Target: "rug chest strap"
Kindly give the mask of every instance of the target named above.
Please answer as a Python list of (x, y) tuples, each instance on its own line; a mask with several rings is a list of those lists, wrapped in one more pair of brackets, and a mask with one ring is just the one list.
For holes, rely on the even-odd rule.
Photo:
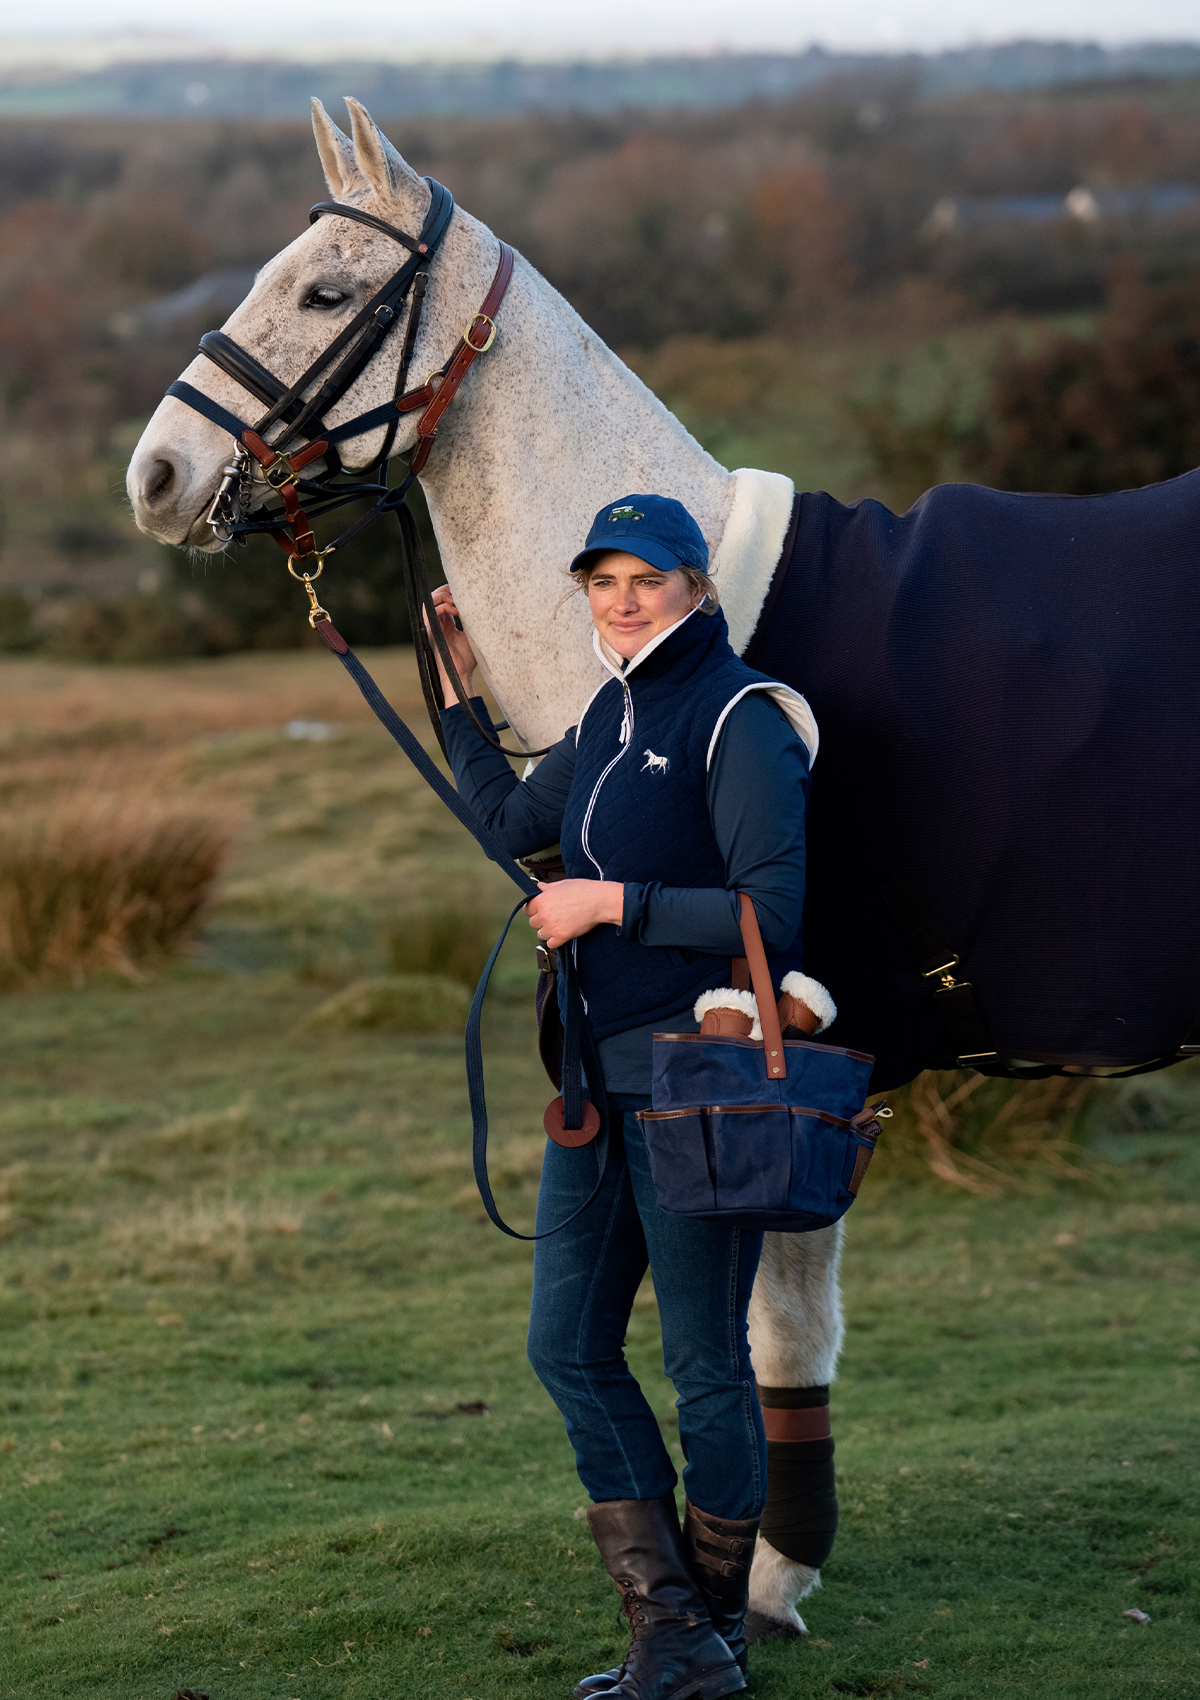
[(1007, 1066), (997, 1051), (972, 983), (958, 980), (952, 972), (961, 959), (946, 938), (915, 881), (907, 876), (897, 876), (880, 887), (881, 894), (924, 979), (940, 981), (934, 992), (934, 1001), (960, 1067), (972, 1068), (982, 1073), (1007, 1073)]

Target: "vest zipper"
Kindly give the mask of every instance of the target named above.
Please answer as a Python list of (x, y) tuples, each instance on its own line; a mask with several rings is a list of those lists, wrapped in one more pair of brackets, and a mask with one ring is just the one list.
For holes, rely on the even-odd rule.
[(585, 815), (581, 832), (581, 841), (585, 854), (596, 869), (600, 880), (604, 878), (603, 869), (591, 852), (589, 842), (589, 829), (593, 812), (601, 787), (615, 766), (628, 752), (631, 746), (634, 723), (634, 714), (630, 689), (625, 679), (621, 677), (620, 682), (624, 695), (624, 713), (620, 732), (618, 753), (602, 771), (592, 792)]

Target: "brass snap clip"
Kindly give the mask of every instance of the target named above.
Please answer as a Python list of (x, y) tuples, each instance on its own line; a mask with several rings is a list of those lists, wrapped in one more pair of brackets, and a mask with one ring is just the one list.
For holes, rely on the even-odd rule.
[(304, 585), (310, 601), (309, 624), (315, 629), (318, 620), (329, 620), (330, 616), (320, 603), (313, 585), (323, 572), (325, 560), (335, 550), (331, 547), (319, 552), (313, 552), (311, 557), (317, 561), (316, 571), (309, 573), (296, 571), (296, 562), (310, 558), (308, 554), (288, 558), (287, 569), (292, 576)]

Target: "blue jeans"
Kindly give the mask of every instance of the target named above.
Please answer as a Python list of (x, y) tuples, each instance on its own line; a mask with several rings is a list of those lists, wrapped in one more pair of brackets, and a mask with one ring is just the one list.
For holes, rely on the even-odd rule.
[[(647, 1098), (609, 1094), (612, 1151), (605, 1186), (593, 1204), (569, 1227), (536, 1245), (528, 1352), (533, 1368), (565, 1419), (583, 1484), (593, 1501), (655, 1498), (671, 1492), (678, 1480), (657, 1422), (624, 1357), (624, 1340), (635, 1294), (649, 1265), (658, 1302), (666, 1373), (676, 1388), (686, 1493), (693, 1504), (718, 1518), (745, 1519), (758, 1517), (765, 1501), (767, 1450), (749, 1359), (746, 1313), (762, 1247), (762, 1234), (666, 1214), (658, 1206), (636, 1110), (650, 1107)], [(537, 1219), (539, 1231), (561, 1221), (586, 1198), (597, 1178), (593, 1147), (567, 1151), (549, 1142), (542, 1174)]]

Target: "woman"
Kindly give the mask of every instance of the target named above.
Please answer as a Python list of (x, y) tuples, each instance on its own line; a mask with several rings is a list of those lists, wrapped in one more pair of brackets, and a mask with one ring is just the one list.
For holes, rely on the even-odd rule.
[[(576, 1697), (605, 1692), (615, 1700), (712, 1700), (745, 1687), (744, 1625), (750, 1564), (766, 1491), (766, 1449), (747, 1345), (747, 1312), (762, 1235), (660, 1212), (635, 1112), (649, 1107), (653, 1031), (697, 1031), (696, 999), (730, 980), (730, 958), (742, 954), (739, 891), (752, 897), (768, 954), (793, 954), (804, 894), (804, 813), (815, 728), (803, 698), (746, 667), (733, 653), (709, 578), (707, 546), (693, 517), (673, 498), (633, 495), (600, 512), (571, 570), (588, 595), (597, 655), (610, 675), (579, 719), (524, 782), (478, 737), (458, 705), (441, 716), (458, 790), (513, 854), (529, 856), (559, 842), (567, 874), (526, 905), (530, 923), (549, 950), (574, 949), (590, 1028), (597, 1042), (610, 1115), (611, 1156), (603, 1192), (576, 1221), (537, 1245), (528, 1356), (565, 1420), (591, 1504), (588, 1522), (632, 1627), (625, 1665), (579, 1683)], [(623, 1343), (634, 1296), (649, 1265), (661, 1316), (665, 1368), (676, 1389), (688, 1508), (681, 1532), (673, 1492), (677, 1478), (657, 1422), (623, 1357)], [(561, 1221), (588, 1197), (596, 1171), (575, 1152), (549, 1143), (542, 1173), (537, 1227)], [(476, 661), (448, 586), (433, 593), (439, 618), (463, 686), (470, 695)], [(445, 701), (455, 697), (443, 671)]]

